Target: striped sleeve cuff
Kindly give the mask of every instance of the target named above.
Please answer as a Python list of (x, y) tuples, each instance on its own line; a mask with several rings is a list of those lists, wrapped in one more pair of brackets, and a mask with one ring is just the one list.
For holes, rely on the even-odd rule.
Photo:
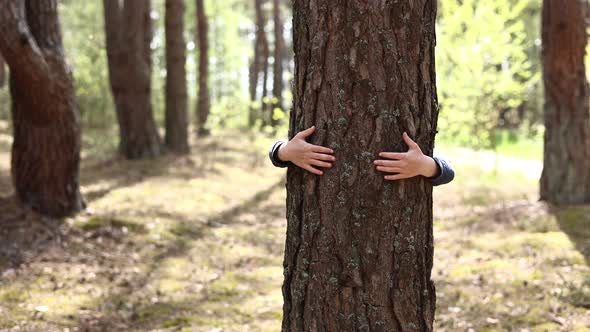
[(278, 154), (279, 148), (286, 142), (282, 140), (279, 140), (273, 144), (269, 152), (269, 157), (272, 163), (275, 167), (285, 168), (291, 165), (291, 163), (290, 162), (286, 162), (279, 159)]

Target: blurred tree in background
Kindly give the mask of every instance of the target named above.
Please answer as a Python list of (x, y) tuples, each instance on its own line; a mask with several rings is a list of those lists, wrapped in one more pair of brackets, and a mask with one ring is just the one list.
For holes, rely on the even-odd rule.
[(186, 75), (186, 45), (184, 37), (184, 20), (185, 4), (184, 0), (166, 0), (165, 18), (166, 52), (166, 90), (165, 143), (167, 148), (174, 152), (183, 154), (189, 152), (188, 131), (188, 101)]

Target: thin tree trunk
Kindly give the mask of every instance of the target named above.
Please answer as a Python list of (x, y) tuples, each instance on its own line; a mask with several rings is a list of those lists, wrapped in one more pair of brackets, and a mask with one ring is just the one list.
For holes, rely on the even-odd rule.
[(167, 68), (166, 85), (166, 111), (165, 122), (166, 132), (165, 141), (167, 148), (176, 153), (184, 154), (189, 152), (188, 135), (188, 117), (187, 112), (188, 104), (186, 74), (186, 47), (184, 37), (184, 17), (185, 5), (184, 0), (166, 0), (165, 26), (166, 32), (166, 64)]
[(161, 143), (152, 111), (151, 100), (151, 52), (149, 45), (151, 38), (151, 19), (149, 19), (150, 1), (118, 0), (103, 0), (104, 10), (106, 40), (110, 79), (120, 131), (120, 152), (129, 159), (153, 158), (161, 153)]
[(2, 57), (0, 54), (0, 88), (2, 88), (5, 86), (6, 80), (6, 68)]
[(545, 134), (544, 165), (540, 185), (540, 199), (556, 204), (575, 204), (590, 203), (590, 134), (589, 89), (586, 76), (584, 59), (587, 41), (585, 20), (588, 7), (583, 1), (544, 0), (542, 29), (543, 47), (542, 55), (545, 92)]
[(206, 127), (207, 121), (210, 111), (210, 101), (208, 81), (209, 62), (208, 53), (209, 55), (208, 30), (208, 24), (205, 10), (203, 0), (196, 0), (197, 20), (197, 28), (199, 52), (199, 81), (198, 88), (197, 111), (197, 136), (205, 136), (209, 134), (209, 130)]
[[(251, 104), (249, 112), (248, 124), (251, 129), (263, 114), (261, 110), (256, 105), (258, 101), (262, 101), (265, 94), (261, 93), (260, 99), (258, 95), (258, 88), (260, 81), (261, 74), (264, 72), (264, 62), (265, 44), (268, 45), (265, 30), (265, 25), (266, 21), (264, 16), (263, 9), (264, 0), (255, 0), (255, 29), (254, 54), (252, 62), (250, 66), (250, 84), (249, 88)], [(261, 103), (261, 109), (263, 106)]]
[(294, 167), (289, 168), (287, 180), (287, 231), (283, 293), (284, 299), (282, 331), (432, 331), (435, 308), (435, 289), (431, 277), (433, 252), (432, 184), (422, 177), (388, 183), (372, 164), (381, 151), (406, 151), (401, 135), (406, 130), (428, 154), (432, 153), (438, 117), (434, 60), (436, 0), (408, 0), (369, 2), (363, 0), (333, 1), (294, 0), (294, 31), (295, 69), (294, 108), (291, 115), (290, 136), (314, 124), (318, 129), (309, 142), (334, 148), (337, 161), (321, 178)]
[(14, 132), (12, 151), (12, 176), (17, 195), (22, 203), (45, 215), (60, 217), (69, 215), (81, 210), (84, 205), (79, 189), (80, 132), (78, 107), (74, 91), (72, 75), (65, 60), (56, 0), (38, 1), (3, 0), (0, 4), (0, 52), (10, 68), (10, 84), (12, 99), (12, 113)]
[(271, 124), (274, 128), (278, 125), (278, 121), (274, 119), (274, 110), (277, 109), (284, 112), (283, 99), (283, 91), (284, 87), (283, 78), (283, 63), (285, 56), (285, 43), (283, 33), (283, 24), (281, 14), (280, 0), (273, 0), (274, 37), (275, 41), (274, 50), (273, 82), (273, 100), (271, 114)]
[(270, 125), (271, 116), (269, 116), (269, 109), (272, 110), (272, 108), (269, 104), (269, 100), (268, 95), (269, 93), (268, 88), (269, 66), (269, 62), (270, 52), (268, 40), (265, 33), (265, 36), (262, 40), (262, 49), (263, 51), (261, 55), (263, 81), (262, 82), (261, 107), (262, 122), (263, 126)]

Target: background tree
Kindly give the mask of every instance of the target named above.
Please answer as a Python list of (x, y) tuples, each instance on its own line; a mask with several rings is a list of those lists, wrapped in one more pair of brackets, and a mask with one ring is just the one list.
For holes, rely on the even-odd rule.
[(0, 52), (10, 68), (11, 77), (10, 81), (12, 101), (13, 134), (12, 157), (12, 176), (17, 195), (21, 202), (42, 214), (53, 216), (65, 216), (81, 210), (84, 204), (79, 189), (80, 131), (78, 120), (78, 107), (75, 97), (72, 76), (64, 56), (61, 33), (56, 0), (40, 1), (27, 1), (7, 0), (0, 2)]
[(205, 128), (210, 111), (210, 101), (208, 80), (209, 78), (209, 54), (208, 31), (208, 24), (207, 17), (204, 6), (203, 0), (196, 0), (198, 47), (199, 47), (198, 84), (197, 109), (197, 135), (202, 136), (206, 135), (210, 132)]
[(273, 0), (273, 11), (274, 33), (274, 53), (273, 76), (273, 93), (272, 108), (270, 113), (271, 119), (271, 123), (275, 128), (278, 123), (277, 119), (275, 116), (275, 111), (284, 112), (283, 101), (283, 91), (284, 87), (283, 76), (284, 69), (283, 64), (285, 57), (285, 42), (283, 34), (283, 22), (281, 16), (281, 11), (280, 0)]
[(165, 17), (166, 51), (166, 108), (165, 125), (166, 129), (165, 144), (172, 151), (179, 153), (189, 153), (188, 132), (188, 116), (187, 112), (188, 104), (186, 74), (186, 47), (184, 37), (184, 19), (185, 5), (184, 0), (166, 0)]
[(543, 49), (543, 77), (545, 85), (545, 132), (544, 167), (540, 184), (541, 199), (558, 204), (577, 204), (590, 202), (590, 126), (589, 93), (584, 60), (587, 42), (586, 25), (587, 4), (582, 1), (570, 1), (544, 0), (543, 5), (542, 27)]
[(6, 71), (4, 61), (1, 55), (0, 56), (0, 88), (3, 88), (5, 84), (6, 80)]
[(423, 177), (387, 183), (374, 169), (373, 162), (380, 151), (401, 151), (406, 149), (401, 137), (404, 130), (414, 137), (425, 153), (432, 154), (438, 114), (434, 62), (436, 2), (411, 0), (382, 2), (351, 1), (347, 2), (296, 0), (294, 4), (294, 37), (295, 65), (294, 108), (291, 115), (290, 136), (315, 124), (318, 130), (311, 139), (311, 143), (330, 147), (336, 151), (337, 163), (320, 178), (295, 167), (289, 168), (287, 184), (287, 233), (283, 292), (284, 298), (282, 331), (432, 331), (435, 305), (435, 291), (431, 276), (433, 252), (432, 187)]
[(116, 0), (103, 0), (107, 51), (109, 67), (109, 74), (120, 132), (120, 152), (129, 159), (151, 158), (161, 154), (161, 143), (152, 112), (151, 99), (151, 51), (150, 47), (151, 37), (150, 1)]
[[(268, 46), (268, 42), (265, 30), (266, 20), (263, 10), (264, 0), (255, 0), (255, 28), (254, 49), (254, 53), (250, 68), (250, 77), (249, 88), (251, 105), (250, 105), (248, 121), (249, 127), (253, 127), (258, 119), (263, 115), (260, 113), (265, 92), (264, 72), (268, 70), (268, 57), (269, 53)], [(263, 75), (262, 91), (260, 95), (258, 94), (261, 75)]]

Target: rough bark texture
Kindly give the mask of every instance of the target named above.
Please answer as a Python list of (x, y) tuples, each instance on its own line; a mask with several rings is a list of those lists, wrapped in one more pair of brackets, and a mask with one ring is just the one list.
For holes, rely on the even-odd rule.
[(161, 153), (161, 144), (155, 121), (152, 113), (151, 98), (151, 52), (149, 44), (151, 39), (150, 1), (123, 0), (103, 0), (104, 8), (106, 40), (110, 79), (120, 131), (120, 152), (129, 159), (138, 159), (155, 157)]
[(208, 23), (203, 0), (196, 0), (197, 22), (198, 45), (199, 49), (199, 78), (197, 104), (197, 135), (202, 136), (206, 135), (210, 132), (205, 128), (210, 111), (210, 99), (208, 82), (209, 76), (209, 57), (208, 28)]
[(166, 0), (165, 26), (166, 32), (166, 65), (167, 69), (166, 84), (166, 107), (165, 124), (166, 130), (165, 143), (168, 149), (176, 153), (184, 154), (189, 152), (188, 135), (188, 116), (187, 112), (188, 104), (186, 74), (186, 47), (184, 37), (184, 18), (185, 4), (184, 0)]
[(64, 57), (56, 0), (36, 1), (2, 0), (0, 4), (0, 52), (10, 68), (10, 87), (12, 98), (12, 113), (14, 132), (12, 151), (12, 175), (17, 195), (24, 204), (43, 214), (56, 217), (66, 216), (81, 210), (84, 205), (79, 189), (80, 130), (78, 107), (75, 97), (72, 75)]
[(287, 186), (287, 235), (284, 265), (284, 301), (282, 331), (432, 331), (435, 308), (435, 289), (431, 277), (433, 258), (432, 185), (422, 177), (388, 183), (374, 168), (373, 162), (381, 151), (407, 151), (401, 135), (406, 130), (428, 154), (432, 154), (438, 114), (434, 60), (436, 0), (361, 1), (294, 0), (294, 34), (295, 68), (294, 107), (291, 117), (290, 136), (314, 124), (318, 129), (309, 142), (334, 148), (337, 163), (320, 178), (295, 167), (289, 168)]
[(283, 91), (284, 87), (283, 76), (283, 63), (285, 56), (285, 43), (283, 33), (283, 22), (281, 16), (280, 0), (273, 0), (273, 10), (274, 32), (274, 38), (275, 42), (274, 47), (273, 81), (273, 102), (270, 114), (271, 116), (271, 125), (276, 127), (278, 125), (278, 121), (273, 118), (274, 109), (278, 109), (284, 112), (283, 99)]
[(543, 1), (543, 18), (542, 27), (543, 49), (542, 55), (545, 90), (545, 136), (544, 167), (540, 184), (540, 199), (556, 204), (575, 204), (590, 203), (590, 131), (589, 90), (585, 70), (584, 58), (587, 41), (586, 30), (586, 16), (587, 6), (583, 1), (575, 0), (568, 1), (547, 0)]
[(6, 72), (6, 68), (2, 57), (0, 54), (0, 88), (2, 88), (5, 86), (7, 73)]
[[(266, 20), (263, 11), (264, 0), (255, 0), (255, 29), (254, 54), (250, 68), (250, 82), (249, 86), (250, 98), (252, 105), (249, 111), (249, 119), (248, 123), (250, 127), (253, 127), (258, 119), (262, 116), (262, 112), (253, 105), (264, 98), (264, 84), (262, 93), (258, 94), (261, 75), (265, 72), (265, 61), (267, 64), (268, 58), (268, 42), (265, 30)], [(263, 82), (265, 80), (263, 76)]]

